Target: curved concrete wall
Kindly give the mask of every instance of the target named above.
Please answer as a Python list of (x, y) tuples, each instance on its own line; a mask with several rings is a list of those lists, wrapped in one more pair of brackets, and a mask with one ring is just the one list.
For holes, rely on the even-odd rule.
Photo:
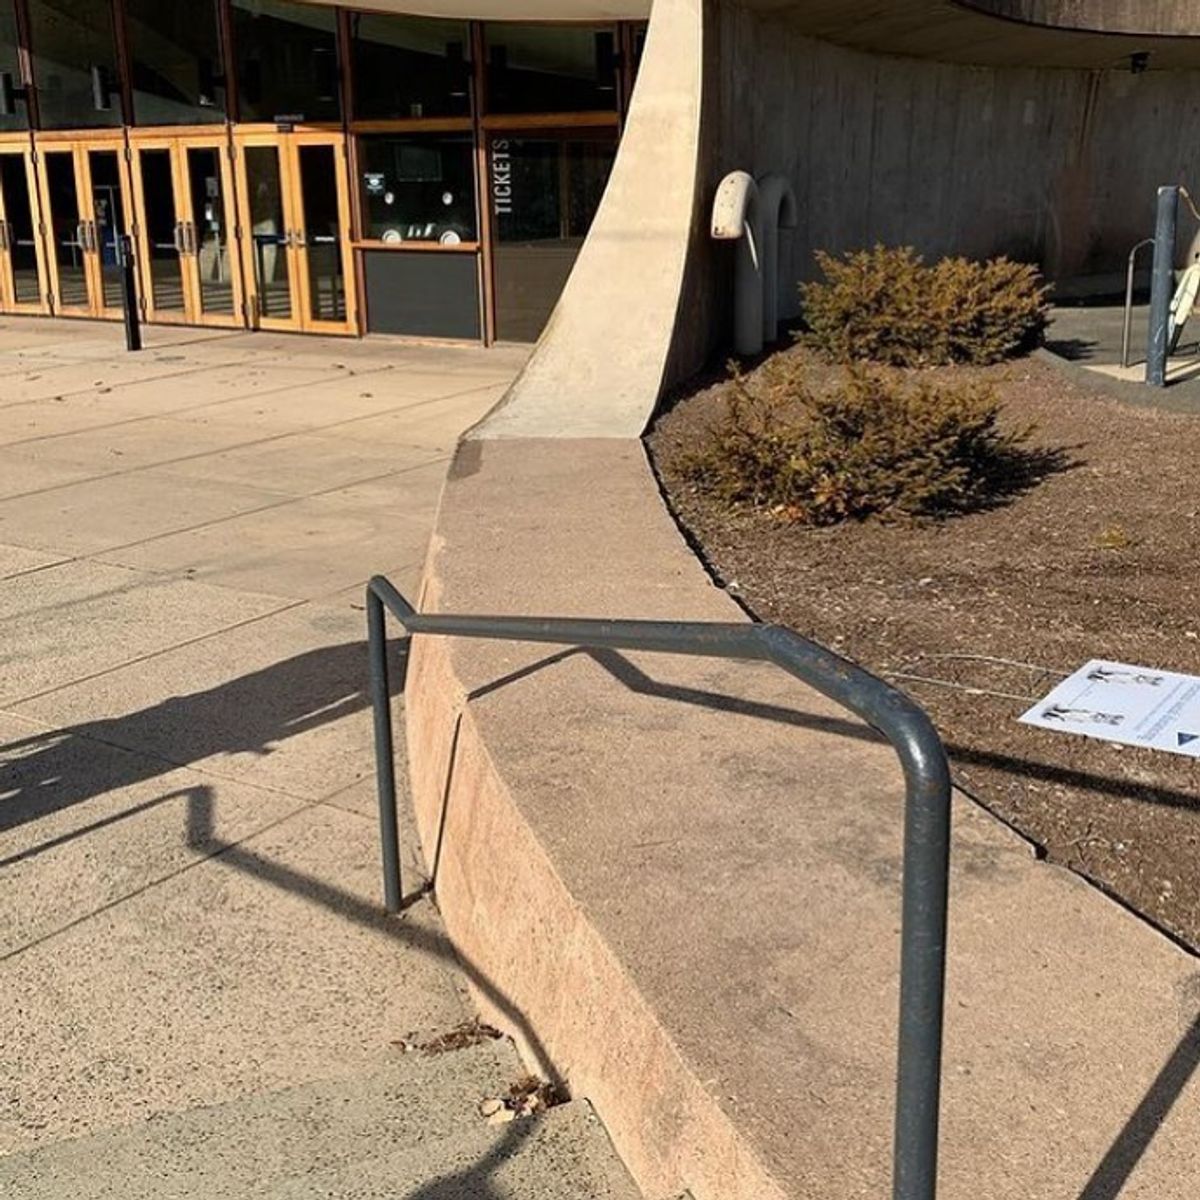
[[(840, 252), (875, 244), (911, 244), (928, 257), (1006, 255), (1040, 264), (1063, 294), (1119, 294), (1129, 247), (1152, 232), (1155, 188), (1170, 181), (1200, 186), (1200, 71), (1086, 71), (1049, 68), (975, 67), (856, 50), (805, 36), (791, 22), (723, 4), (708, 32), (713, 69), (706, 100), (713, 157), (707, 189), (728, 169), (783, 173), (791, 180), (799, 203), (799, 226), (783, 238), (780, 307), (785, 315), (798, 312), (797, 282), (815, 276), (814, 250)], [(695, 279), (711, 295), (728, 291), (729, 248), (701, 243)], [(714, 344), (729, 344), (728, 310), (720, 309), (711, 327)]]

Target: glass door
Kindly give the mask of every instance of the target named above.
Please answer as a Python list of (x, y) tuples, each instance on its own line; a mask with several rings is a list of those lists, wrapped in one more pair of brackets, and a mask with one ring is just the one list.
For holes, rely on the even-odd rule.
[(87, 251), (88, 237), (83, 200), (84, 189), (80, 182), (76, 151), (72, 145), (56, 145), (41, 150), (42, 211), (46, 214), (47, 254), (54, 308), (59, 315), (93, 316), (93, 312)]
[(347, 289), (346, 268), (350, 259), (348, 185), (345, 166), (345, 140), (340, 136), (318, 135), (296, 135), (292, 147), (292, 186), (294, 234), (297, 248), (303, 327), (312, 332), (354, 333), (352, 289)]
[(190, 321), (195, 324), (231, 326), (243, 324), (240, 268), (237, 257), (227, 142), (209, 139), (187, 139), (180, 145), (183, 191), (183, 217), (185, 228), (185, 247), (191, 295)]
[(182, 323), (189, 319), (189, 306), (185, 283), (184, 261), (185, 237), (179, 197), (181, 190), (177, 176), (177, 153), (172, 140), (136, 141), (132, 151), (133, 192), (135, 204), (138, 257), (146, 319), (151, 322)]
[(231, 184), (226, 142), (219, 134), (206, 136), (135, 138), (132, 158), (137, 234), (148, 320), (201, 325), (233, 326), (243, 324), (240, 266), (236, 253)]
[(344, 334), (356, 332), (353, 288), (347, 288), (346, 269), (349, 259), (349, 207), (343, 136), (334, 134), (251, 134), (238, 137), (238, 198), (242, 216), (244, 273), (252, 324), (261, 328)]
[(119, 319), (123, 313), (123, 275), (120, 240), (128, 231), (128, 191), (122, 167), (123, 148), (109, 144), (102, 147), (82, 147), (81, 152), (89, 243), (86, 250), (92, 273), (91, 284), (94, 315)]
[(291, 230), (291, 205), (286, 186), (288, 178), (284, 145), (279, 136), (254, 135), (239, 137), (237, 146), (238, 174), (238, 198), (244, 235), (242, 242), (244, 275), (247, 291), (250, 322), (255, 328), (300, 330), (301, 322), (295, 262), (297, 252)]
[(43, 250), (38, 225), (35, 171), (27, 142), (0, 145), (0, 311), (42, 313), (48, 311)]
[(128, 188), (122, 164), (122, 145), (111, 140), (101, 144), (50, 143), (41, 150), (43, 211), (47, 214), (47, 255), (56, 311), (61, 315), (119, 318), (122, 312), (122, 279), (119, 238), (128, 231)]

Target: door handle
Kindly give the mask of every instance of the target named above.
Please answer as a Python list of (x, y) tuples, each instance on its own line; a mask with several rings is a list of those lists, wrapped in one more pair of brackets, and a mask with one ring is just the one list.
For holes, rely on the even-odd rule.
[(292, 245), (298, 249), (304, 249), (307, 245), (307, 241), (303, 231), (298, 230), (291, 231)]
[(176, 252), (181, 255), (186, 252), (186, 248), (184, 239), (183, 222), (177, 221), (174, 226), (173, 233), (173, 242)]
[(87, 250), (92, 253), (96, 253), (99, 245), (96, 224), (93, 220), (86, 223), (87, 243)]
[(186, 235), (187, 251), (194, 256), (198, 254), (198, 239), (195, 223), (188, 221), (185, 226)]
[(75, 238), (76, 244), (81, 252), (86, 252), (88, 248), (87, 235), (87, 222), (81, 221), (76, 225)]

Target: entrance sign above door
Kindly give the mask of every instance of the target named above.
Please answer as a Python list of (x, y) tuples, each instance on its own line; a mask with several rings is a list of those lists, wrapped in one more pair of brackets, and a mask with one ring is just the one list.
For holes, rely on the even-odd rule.
[(1049, 694), (1018, 718), (1023, 723), (1054, 731), (1080, 734), (1106, 741), (1200, 758), (1200, 677), (1105, 660), (1092, 660), (1053, 688)]

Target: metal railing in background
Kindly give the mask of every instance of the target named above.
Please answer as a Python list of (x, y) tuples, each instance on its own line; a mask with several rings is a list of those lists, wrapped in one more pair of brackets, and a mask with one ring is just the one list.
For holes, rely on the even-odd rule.
[(1126, 285), (1124, 306), (1121, 356), (1121, 366), (1126, 369), (1129, 365), (1129, 358), (1133, 310), (1133, 298), (1137, 255), (1143, 249), (1156, 243), (1153, 237), (1142, 240), (1135, 244), (1129, 254), (1127, 262)]
[(904, 830), (898, 1058), (893, 1153), (893, 1200), (934, 1200), (936, 1184), (945, 973), (951, 791), (949, 769), (942, 743), (928, 715), (910, 698), (851, 662), (783, 627), (745, 623), (713, 623), (419, 614), (384, 577), (375, 576), (366, 587), (368, 642), (386, 908), (393, 914), (402, 906), (391, 709), (391, 682), (387, 654), (386, 611), (404, 628), (398, 691), (404, 690), (411, 637), (420, 634), (570, 645), (582, 648), (645, 651), (771, 662), (859, 716), (888, 739), (901, 761), (906, 785)]

